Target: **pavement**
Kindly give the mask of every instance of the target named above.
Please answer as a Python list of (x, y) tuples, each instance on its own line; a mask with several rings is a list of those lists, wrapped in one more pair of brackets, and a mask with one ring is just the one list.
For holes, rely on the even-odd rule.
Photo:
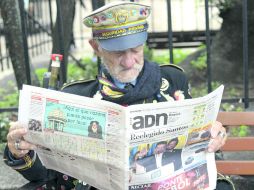
[(3, 157), (2, 153), (0, 153), (0, 158), (1, 156), (0, 163), (0, 190), (7, 190), (20, 189), (20, 187), (29, 182), (17, 172), (6, 165), (5, 164), (2, 159)]

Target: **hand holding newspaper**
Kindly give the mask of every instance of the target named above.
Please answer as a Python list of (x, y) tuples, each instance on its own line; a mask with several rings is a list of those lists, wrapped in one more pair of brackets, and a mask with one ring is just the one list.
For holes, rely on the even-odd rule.
[(100, 189), (110, 190), (114, 189), (123, 190), (182, 190), (205, 189), (215, 189), (217, 172), (215, 162), (214, 153), (207, 153), (206, 150), (209, 143), (211, 124), (217, 117), (224, 87), (222, 86), (204, 97), (178, 101), (136, 105), (125, 107), (113, 103), (75, 95), (24, 85), (20, 93), (19, 112), (19, 121), (27, 125), (29, 132), (25, 137), (27, 141), (38, 145), (37, 154), (42, 162), (47, 168), (59, 171), (85, 182)]

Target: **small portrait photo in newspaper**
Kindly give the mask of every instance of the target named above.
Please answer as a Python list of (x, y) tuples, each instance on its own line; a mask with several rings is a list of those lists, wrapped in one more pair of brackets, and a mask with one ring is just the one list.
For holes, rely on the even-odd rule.
[(98, 121), (91, 121), (89, 126), (88, 129), (88, 137), (96, 138), (100, 139), (104, 139), (102, 137), (102, 128), (99, 123)]

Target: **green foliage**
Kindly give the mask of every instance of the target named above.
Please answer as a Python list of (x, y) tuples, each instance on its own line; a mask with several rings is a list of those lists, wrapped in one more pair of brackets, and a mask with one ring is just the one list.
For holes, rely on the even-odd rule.
[[(190, 89), (191, 92), (191, 96), (194, 98), (200, 97), (208, 94), (207, 87), (207, 83), (202, 83), (198, 84), (195, 84), (192, 88), (192, 85)], [(240, 103), (221, 103), (221, 110), (226, 111), (244, 111), (244, 109), (242, 103), (238, 102)], [(239, 97), (239, 90), (236, 89), (238, 88), (232, 87), (227, 87), (227, 90), (225, 90), (223, 96), (225, 97)], [(215, 81), (213, 82), (212, 83), (212, 89), (215, 89), (221, 85), (221, 83)]]
[(204, 84), (200, 84), (202, 85), (198, 85), (191, 87), (190, 93), (193, 98), (195, 98), (203, 96), (207, 94), (208, 93), (207, 90), (207, 86)]
[(13, 121), (17, 119), (16, 113), (11, 113), (7, 112), (9, 113), (1, 113), (0, 116), (0, 153), (4, 151), (4, 147), (5, 147), (7, 140), (7, 135), (9, 130), (10, 124), (9, 126), (10, 121), (12, 121), (13, 119)]
[(241, 126), (233, 128), (234, 129), (230, 129), (232, 130), (230, 131), (232, 136), (237, 137), (245, 137), (249, 135), (250, 133), (250, 127), (245, 125), (241, 125)]
[[(194, 99), (195, 98), (207, 95), (208, 93), (207, 88), (207, 84), (205, 83), (201, 83), (201, 84), (193, 86), (192, 88), (191, 86), (191, 95)], [(215, 89), (221, 85), (220, 83), (215, 81), (216, 82), (212, 82), (212, 89)]]
[[(0, 103), (0, 107), (3, 108), (10, 107), (14, 107), (18, 105), (18, 94), (17, 92), (13, 92), (15, 93), (7, 94), (5, 96), (1, 98), (2, 100)], [(1, 89), (0, 89), (1, 92), (3, 90)]]
[(14, 84), (13, 82), (9, 81), (6, 88), (0, 88), (0, 108), (15, 107), (18, 105), (18, 92), (17, 88)]
[(38, 68), (40, 69), (36, 69), (35, 72), (39, 80), (40, 84), (42, 84), (43, 78), (44, 73), (48, 71), (48, 69), (46, 68)]
[(150, 60), (152, 60), (153, 56), (154, 49), (153, 51), (153, 49), (149, 49), (147, 45), (145, 45), (144, 48), (144, 55), (145, 59)]
[(244, 111), (243, 107), (236, 105), (238, 104), (226, 103), (222, 103), (221, 106), (222, 110), (225, 111), (238, 111), (239, 112)]
[(84, 70), (79, 67), (75, 64), (73, 63), (69, 63), (68, 66), (67, 77), (68, 75), (68, 82), (76, 80), (83, 80), (94, 79), (97, 74), (98, 70), (97, 64), (97, 60), (96, 58), (86, 57), (81, 60), (81, 64), (86, 68)]
[(155, 62), (159, 64), (168, 64), (169, 62), (169, 52), (167, 51), (158, 51), (158, 50), (154, 52), (154, 56), (152, 57), (151, 61)]
[(239, 97), (243, 96), (243, 92), (236, 87), (233, 86), (235, 85), (227, 85), (226, 88), (225, 92), (225, 96), (232, 97)]
[(0, 144), (3, 143), (7, 142), (6, 141), (6, 137), (9, 129), (10, 116), (10, 113), (4, 113), (0, 114)]
[[(18, 91), (16, 87), (13, 82), (8, 82), (7, 87), (3, 89), (2, 87), (0, 90), (0, 108), (4, 108), (17, 107), (18, 105)], [(0, 152), (2, 152), (4, 147), (5, 147), (6, 138), (9, 128), (9, 123), (13, 115), (12, 113), (1, 113), (0, 116)]]
[(181, 62), (185, 59), (192, 53), (193, 53), (193, 50), (191, 49), (175, 49), (173, 52), (173, 56), (175, 64), (177, 64)]
[[(153, 50), (153, 55), (151, 61), (161, 64), (168, 64), (170, 61), (169, 50)], [(181, 62), (189, 55), (194, 51), (191, 49), (175, 49), (173, 52), (174, 64), (177, 64)]]
[(205, 70), (207, 67), (207, 63), (206, 65), (207, 59), (206, 52), (202, 52), (200, 56), (195, 60), (192, 60), (190, 63), (195, 69), (200, 70)]

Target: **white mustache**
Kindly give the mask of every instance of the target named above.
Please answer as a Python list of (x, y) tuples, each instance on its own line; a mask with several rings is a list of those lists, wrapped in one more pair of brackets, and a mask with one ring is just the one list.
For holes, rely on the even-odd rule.
[[(139, 63), (134, 64), (131, 68), (126, 68), (120, 65), (115, 66), (115, 68), (113, 69), (109, 69), (108, 64), (107, 66), (107, 62), (106, 64), (102, 58), (102, 62), (104, 66), (111, 76), (119, 81), (124, 83), (133, 81), (134, 80), (135, 80), (138, 74), (139, 73), (140, 73), (144, 65), (142, 64), (137, 64)], [(131, 73), (137, 73), (132, 76), (127, 77), (126, 75), (124, 78), (123, 78), (120, 73), (123, 72), (127, 72), (130, 71), (132, 72), (129, 74), (132, 75)]]
[(135, 64), (133, 67), (129, 68), (126, 68), (128, 69), (121, 67), (123, 68), (118, 69), (121, 71), (130, 70), (135, 69), (133, 70), (141, 71), (142, 67), (142, 65)]

